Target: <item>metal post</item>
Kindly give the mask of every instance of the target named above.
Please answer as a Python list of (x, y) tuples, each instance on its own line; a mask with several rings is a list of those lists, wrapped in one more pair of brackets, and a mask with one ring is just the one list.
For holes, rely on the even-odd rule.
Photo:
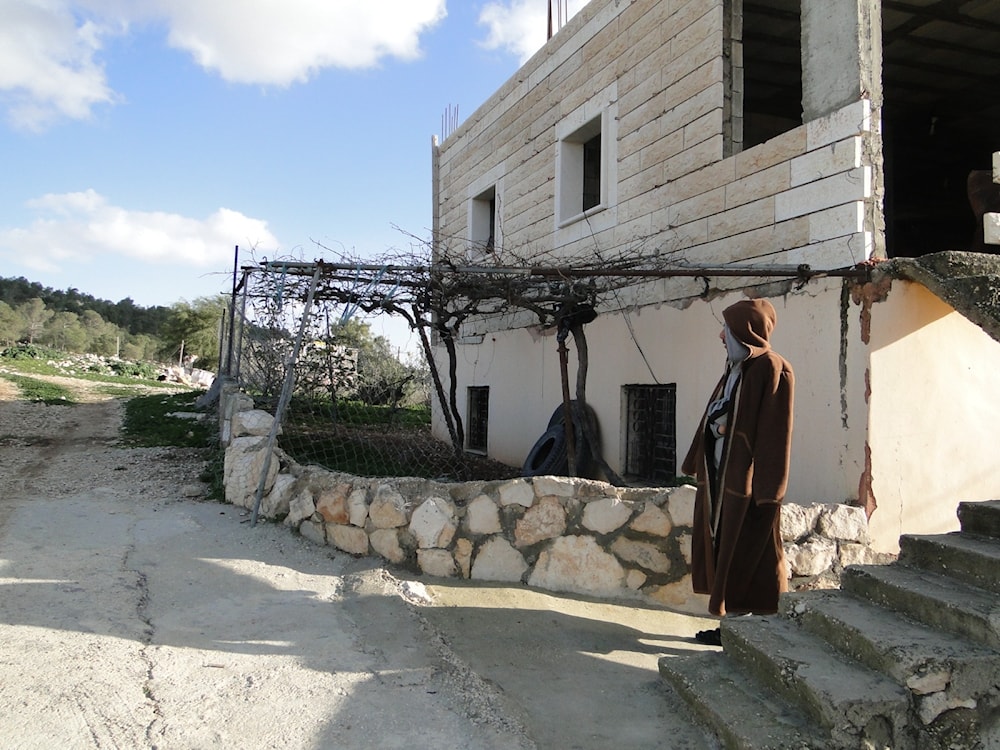
[(225, 374), (230, 377), (232, 376), (233, 352), (234, 339), (235, 311), (237, 287), (237, 279), (239, 248), (237, 244), (234, 251), (234, 262), (232, 286), (232, 292), (230, 308), (229, 336), (228, 349), (225, 370)]
[(576, 476), (576, 448), (575, 433), (568, 379), (568, 350), (566, 344), (566, 339), (569, 332), (569, 324), (564, 320), (560, 324), (557, 336), (563, 403), (563, 413), (568, 465), (568, 475), (572, 477)]
[(264, 460), (257, 488), (251, 519), (251, 526), (256, 526), (272, 455), (278, 431), (292, 393), (295, 366), (307, 326), (322, 266), (317, 265), (313, 275), (302, 316), (299, 330), (292, 352), (287, 360), (285, 377), (281, 394), (275, 411), (273, 423), (268, 437)]
[(241, 302), (240, 314), (239, 339), (236, 350), (236, 362), (235, 371), (229, 374), (230, 378), (239, 381), (244, 347), (244, 340), (246, 328), (246, 307), (249, 294), (248, 284), (250, 271), (244, 270), (240, 287), (243, 291)]

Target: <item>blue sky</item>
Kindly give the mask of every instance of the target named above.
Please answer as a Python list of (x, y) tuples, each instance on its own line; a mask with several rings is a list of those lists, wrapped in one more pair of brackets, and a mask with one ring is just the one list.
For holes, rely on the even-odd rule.
[[(0, 260), (0, 277), (22, 276), (55, 289), (72, 288), (114, 302), (130, 296), (140, 306), (167, 305), (228, 290), (235, 246), (242, 248), (241, 260), (292, 255), (309, 261), (323, 254), (316, 242), (367, 258), (410, 245), (409, 234), (428, 237), (431, 217), (430, 166), (431, 136), (440, 134), (442, 114), (452, 105), (463, 121), (545, 41), (546, 0), (167, 0), (0, 0)], [(585, 0), (569, 0), (565, 15), (577, 12)]]

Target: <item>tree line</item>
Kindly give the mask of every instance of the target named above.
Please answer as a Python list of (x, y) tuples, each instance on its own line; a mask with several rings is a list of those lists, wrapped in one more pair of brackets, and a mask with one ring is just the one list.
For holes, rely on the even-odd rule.
[(70, 353), (84, 353), (142, 361), (176, 361), (182, 352), (197, 356), (196, 366), (214, 371), (218, 358), (218, 332), (228, 301), (224, 296), (199, 298), (192, 302), (182, 300), (170, 306), (142, 307), (127, 297), (116, 303), (96, 298), (74, 288), (55, 290), (24, 278), (0, 278), (0, 347), (20, 343), (39, 344)]
[[(90, 354), (136, 361), (174, 363), (194, 357), (194, 367), (215, 371), (219, 363), (220, 327), (228, 321), (229, 299), (226, 295), (179, 301), (170, 306), (141, 307), (128, 297), (116, 303), (95, 298), (76, 289), (54, 290), (23, 278), (0, 278), (0, 349), (18, 343), (37, 344), (70, 353)], [(368, 403), (379, 404), (397, 401), (397, 395), (405, 390), (408, 401), (425, 402), (426, 361), (421, 358), (403, 363), (393, 352), (390, 342), (384, 337), (373, 335), (367, 323), (355, 320), (329, 324), (321, 337), (326, 343), (350, 348), (357, 353), (357, 396)]]

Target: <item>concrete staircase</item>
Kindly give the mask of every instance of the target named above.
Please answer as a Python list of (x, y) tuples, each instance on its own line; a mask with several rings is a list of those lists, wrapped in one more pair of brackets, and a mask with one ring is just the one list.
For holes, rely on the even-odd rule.
[(899, 560), (888, 566), (851, 566), (843, 572), (840, 590), (783, 595), (778, 616), (729, 618), (721, 621), (723, 649), (687, 657), (660, 657), (659, 672), (687, 702), (725, 748), (744, 750), (834, 749), (853, 750), (997, 750), (1000, 746), (1000, 500), (959, 505), (960, 533), (927, 536), (903, 535)]

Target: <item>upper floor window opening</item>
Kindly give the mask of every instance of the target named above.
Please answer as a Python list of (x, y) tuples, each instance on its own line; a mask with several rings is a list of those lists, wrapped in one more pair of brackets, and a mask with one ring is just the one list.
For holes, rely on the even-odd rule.
[(609, 228), (615, 221), (617, 197), (617, 119), (618, 115), (617, 82), (614, 82), (561, 119), (555, 126), (555, 197), (554, 214), (557, 244), (572, 240), (578, 228), (567, 234), (561, 231), (585, 218), (597, 230)]

